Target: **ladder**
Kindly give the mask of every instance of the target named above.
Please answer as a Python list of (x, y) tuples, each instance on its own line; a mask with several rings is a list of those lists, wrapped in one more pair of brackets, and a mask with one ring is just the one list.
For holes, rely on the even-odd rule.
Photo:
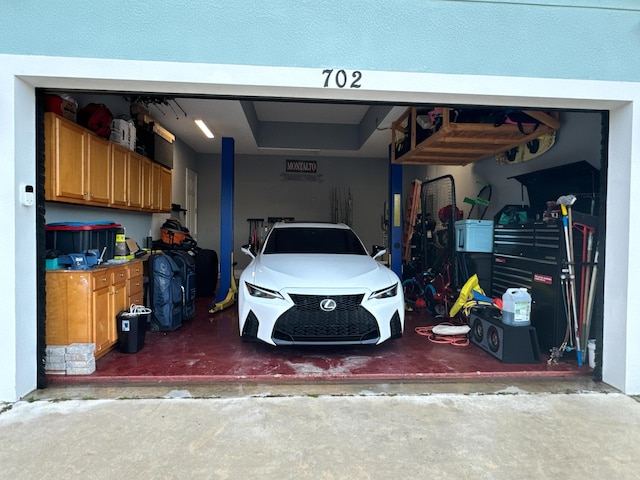
[(407, 207), (404, 224), (402, 246), (403, 250), (402, 259), (404, 264), (408, 264), (411, 259), (411, 240), (413, 235), (418, 212), (420, 205), (420, 198), (422, 182), (416, 178), (412, 183), (411, 191), (407, 203)]

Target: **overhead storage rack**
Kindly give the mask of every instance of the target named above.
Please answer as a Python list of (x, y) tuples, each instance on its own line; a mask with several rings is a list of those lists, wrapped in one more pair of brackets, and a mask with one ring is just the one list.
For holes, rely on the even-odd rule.
[[(417, 107), (409, 107), (392, 125), (391, 162), (396, 164), (465, 165), (511, 149), (543, 135), (556, 131), (560, 126), (559, 116), (557, 112), (548, 113), (535, 110), (521, 110), (539, 123), (536, 128), (529, 126), (523, 128), (516, 124), (504, 123), (498, 125), (494, 122), (477, 123), (452, 120), (453, 109), (445, 107), (432, 109), (442, 113), (440, 128), (422, 128), (418, 122), (419, 115)], [(427, 134), (426, 139), (419, 138)]]

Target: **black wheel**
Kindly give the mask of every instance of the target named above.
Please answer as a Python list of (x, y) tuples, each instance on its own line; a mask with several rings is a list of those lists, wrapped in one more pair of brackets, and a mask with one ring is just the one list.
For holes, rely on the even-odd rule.
[(420, 284), (416, 280), (412, 278), (402, 282), (405, 300), (406, 305), (410, 308), (414, 308), (416, 304), (416, 300), (422, 297), (423, 293)]
[(196, 297), (209, 297), (214, 295), (217, 286), (218, 274), (218, 258), (217, 254), (214, 250), (200, 249), (196, 251), (195, 259), (196, 275)]
[(426, 308), (428, 313), (433, 316), (437, 316), (440, 317), (446, 315), (447, 312), (444, 304), (440, 301), (435, 298), (437, 292), (433, 285), (430, 284), (426, 286), (425, 292)]
[(149, 324), (149, 331), (153, 333), (156, 333), (160, 331), (159, 325), (156, 322), (152, 321)]

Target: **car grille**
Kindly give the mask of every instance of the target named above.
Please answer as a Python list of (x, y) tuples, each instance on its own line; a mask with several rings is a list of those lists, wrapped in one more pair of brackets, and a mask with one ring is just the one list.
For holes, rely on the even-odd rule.
[[(303, 343), (376, 343), (380, 335), (378, 325), (374, 316), (360, 305), (363, 297), (362, 293), (355, 295), (328, 296), (308, 295), (290, 295), (295, 305), (280, 316), (276, 322), (273, 332), (273, 342), (280, 344)], [(320, 301), (330, 298), (336, 302), (335, 310), (328, 312), (320, 309)]]

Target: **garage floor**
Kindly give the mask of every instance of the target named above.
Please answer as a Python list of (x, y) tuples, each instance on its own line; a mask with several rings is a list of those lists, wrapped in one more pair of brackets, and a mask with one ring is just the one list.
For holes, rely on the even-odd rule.
[(144, 349), (134, 354), (124, 354), (115, 349), (98, 360), (95, 373), (87, 376), (48, 375), (50, 386), (67, 384), (126, 383), (155, 384), (162, 382), (179, 383), (256, 381), (263, 382), (342, 380), (359, 381), (488, 379), (495, 378), (538, 378), (590, 376), (592, 371), (588, 366), (578, 366), (573, 358), (561, 358), (558, 363), (548, 365), (546, 355), (537, 364), (505, 364), (473, 344), (463, 347), (432, 343), (428, 337), (416, 333), (416, 327), (432, 326), (433, 320), (424, 314), (407, 313), (405, 321), (405, 335), (400, 339), (376, 346), (320, 347), (274, 347), (260, 343), (243, 343), (238, 336), (236, 308), (232, 308), (210, 315), (207, 310), (212, 299), (198, 298), (196, 308), (196, 317), (174, 332), (146, 334)]

